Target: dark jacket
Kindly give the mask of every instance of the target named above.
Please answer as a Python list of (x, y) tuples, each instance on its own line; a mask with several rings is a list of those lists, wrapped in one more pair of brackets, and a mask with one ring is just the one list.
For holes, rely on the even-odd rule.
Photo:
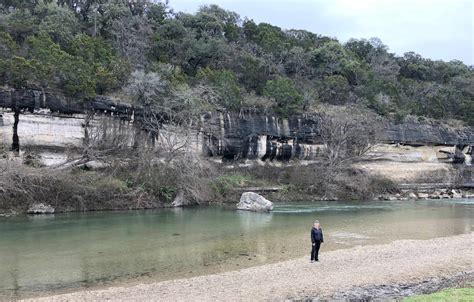
[(315, 229), (317, 228), (312, 227), (311, 232), (311, 239), (312, 243), (319, 241), (322, 243), (324, 242), (323, 237), (323, 233), (321, 228), (319, 229)]

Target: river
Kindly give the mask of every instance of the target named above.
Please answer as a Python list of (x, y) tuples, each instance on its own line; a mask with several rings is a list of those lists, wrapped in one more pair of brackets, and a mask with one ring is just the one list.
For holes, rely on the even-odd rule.
[[(140, 211), (74, 213), (37, 216), (20, 216), (0, 219), (0, 300), (23, 297), (45, 295), (108, 286), (158, 281), (226, 271), (309, 255), (310, 245), (309, 231), (314, 219), (320, 219), (325, 238), (321, 252), (355, 246), (385, 243), (401, 239), (427, 239), (471, 232), (474, 216), (474, 200), (456, 200), (377, 202), (335, 202), (276, 204), (273, 213), (256, 213), (240, 211), (224, 207), (211, 207), (184, 209), (167, 209)], [(320, 258), (324, 262), (324, 253)]]

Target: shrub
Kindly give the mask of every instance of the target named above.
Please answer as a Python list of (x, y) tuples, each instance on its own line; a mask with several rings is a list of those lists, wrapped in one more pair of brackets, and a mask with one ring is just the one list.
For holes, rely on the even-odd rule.
[(13, 210), (24, 213), (33, 203), (44, 203), (53, 206), (58, 212), (67, 211), (102, 210), (149, 208), (158, 206), (157, 199), (138, 187), (129, 188), (125, 182), (114, 177), (105, 175), (100, 172), (77, 170), (72, 171), (60, 170), (53, 170), (49, 168), (33, 168), (17, 164), (0, 163), (0, 210)]
[(378, 176), (373, 176), (364, 171), (350, 167), (330, 167), (319, 164), (314, 165), (302, 166), (296, 166), (288, 168), (289, 179), (296, 190), (301, 191), (321, 197), (355, 200), (363, 200), (372, 199), (374, 196), (385, 193), (393, 193), (398, 191), (397, 186), (391, 181), (385, 178)]
[(36, 152), (33, 150), (26, 149), (23, 156), (23, 164), (33, 167), (39, 167), (43, 166), (41, 162), (41, 155)]
[(222, 175), (217, 177), (210, 181), (210, 186), (212, 191), (219, 196), (223, 197), (227, 195), (233, 188), (240, 187), (244, 187), (249, 185), (253, 180), (248, 176), (237, 173), (233, 174)]
[(166, 201), (164, 202), (170, 203), (173, 199), (176, 193), (176, 188), (174, 187), (163, 186), (159, 188), (160, 197), (161, 197)]

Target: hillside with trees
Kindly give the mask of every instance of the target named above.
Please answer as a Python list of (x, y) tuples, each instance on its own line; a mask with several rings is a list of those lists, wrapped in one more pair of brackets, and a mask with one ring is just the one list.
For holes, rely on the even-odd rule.
[(257, 112), (286, 116), (311, 109), (320, 104), (348, 105), (357, 104), (372, 109), (377, 113), (401, 121), (408, 114), (438, 119), (459, 119), (474, 126), (474, 69), (458, 61), (433, 61), (410, 51), (398, 57), (377, 38), (357, 40), (353, 39), (343, 43), (334, 38), (323, 36), (303, 30), (285, 29), (266, 23), (259, 23), (214, 5), (201, 7), (195, 14), (176, 12), (166, 3), (146, 0), (38, 0), (34, 1), (6, 0), (0, 5), (0, 84), (18, 89), (31, 88), (52, 91), (85, 102), (97, 95), (109, 95), (141, 105), (172, 101), (184, 109), (190, 107), (208, 111)]

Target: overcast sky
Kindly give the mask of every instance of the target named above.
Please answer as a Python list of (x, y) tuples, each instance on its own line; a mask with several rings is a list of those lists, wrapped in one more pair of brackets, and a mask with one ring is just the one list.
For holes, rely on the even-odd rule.
[(170, 6), (176, 11), (181, 11), (193, 13), (203, 4), (216, 4), (223, 8), (239, 13), (242, 18), (247, 17), (257, 22), (266, 22), (287, 29), (304, 29), (319, 34), (334, 37), (344, 42), (351, 38), (365, 38), (378, 37), (389, 47), (390, 51), (400, 55), (409, 51), (414, 51), (428, 58), (448, 61), (454, 59), (460, 60), (469, 65), (474, 64), (473, 56), (474, 48), (473, 25), (474, 9), (473, 0), (203, 0), (169, 0)]

